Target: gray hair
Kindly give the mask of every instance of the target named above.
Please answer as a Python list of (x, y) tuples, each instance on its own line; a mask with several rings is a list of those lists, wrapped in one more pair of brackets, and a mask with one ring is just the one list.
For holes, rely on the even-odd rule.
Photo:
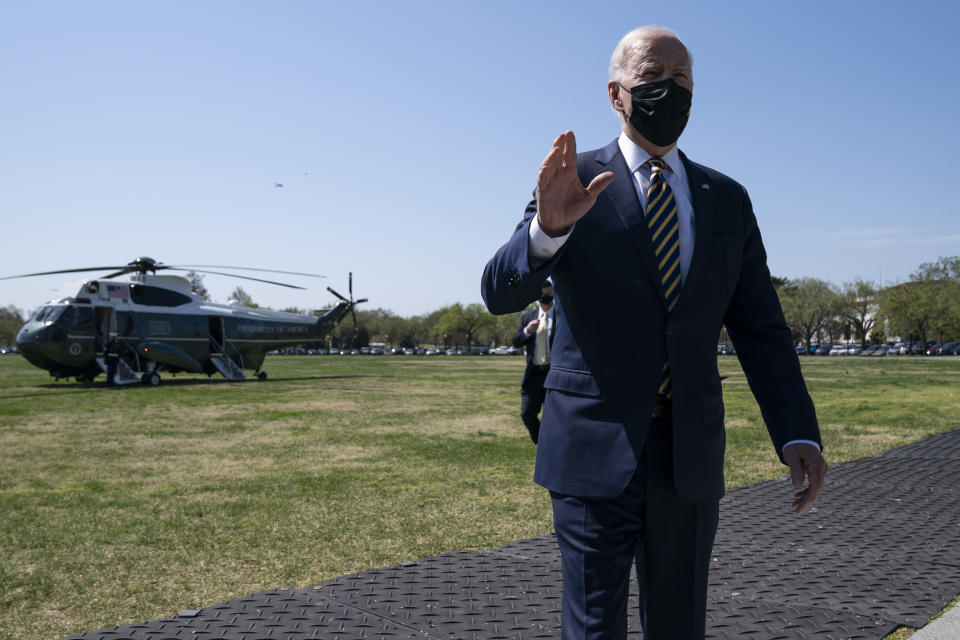
[(688, 63), (692, 68), (693, 62), (689, 51), (676, 32), (668, 28), (654, 25), (648, 25), (632, 30), (623, 37), (616, 47), (611, 58), (609, 70), (609, 81), (623, 83), (627, 81), (626, 75), (631, 59), (640, 54), (645, 47), (645, 42), (656, 37), (672, 37), (681, 43), (687, 56)]

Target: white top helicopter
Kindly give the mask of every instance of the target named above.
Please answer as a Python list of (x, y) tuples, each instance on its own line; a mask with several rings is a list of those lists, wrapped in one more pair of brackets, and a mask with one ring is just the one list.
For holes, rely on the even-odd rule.
[[(261, 369), (266, 352), (282, 347), (322, 340), (348, 312), (355, 314), (354, 307), (367, 299), (353, 300), (351, 273), (349, 299), (327, 287), (341, 301), (321, 317), (250, 308), (234, 301), (228, 304), (211, 303), (191, 291), (187, 278), (175, 275), (156, 275), (157, 271), (189, 271), (229, 276), (300, 289), (305, 288), (279, 282), (207, 270), (200, 268), (237, 269), (318, 277), (314, 274), (211, 265), (171, 266), (143, 256), (123, 266), (70, 269), (9, 276), (0, 280), (53, 274), (110, 270), (110, 274), (84, 282), (75, 296), (53, 300), (42, 306), (17, 334), (18, 351), (33, 364), (48, 371), (55, 379), (74, 377), (81, 382), (90, 382), (101, 373), (108, 374), (108, 385), (142, 382), (155, 386), (160, 384), (159, 372), (219, 373), (229, 380), (245, 380), (244, 369), (253, 370), (260, 380), (267, 376)], [(111, 280), (132, 273), (130, 283)]]

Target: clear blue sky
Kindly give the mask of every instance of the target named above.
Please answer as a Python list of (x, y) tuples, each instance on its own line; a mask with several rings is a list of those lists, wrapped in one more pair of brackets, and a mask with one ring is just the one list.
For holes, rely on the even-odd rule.
[[(404, 316), (428, 312), (447, 304), (477, 302), (483, 264), (510, 234), (530, 196), (539, 164), (558, 132), (572, 128), (583, 150), (604, 145), (619, 134), (605, 94), (611, 50), (626, 31), (647, 23), (676, 29), (694, 54), (694, 111), (679, 146), (692, 158), (742, 181), (752, 197), (775, 276), (824, 278), (837, 284), (859, 277), (886, 282), (903, 280), (922, 262), (960, 253), (960, 219), (955, 192), (960, 108), (958, 3), (942, 2), (457, 2), (5, 2), (0, 23), (0, 217), (0, 275), (125, 262), (143, 254), (170, 264), (232, 264), (326, 274), (327, 281), (290, 280), (311, 287), (305, 293), (208, 275), (206, 285), (220, 301), (239, 283), (262, 305), (317, 308), (332, 302), (326, 284), (346, 293), (347, 272), (354, 271), (355, 294)], [(79, 276), (49, 276), (25, 281), (0, 281), (0, 304), (32, 309)]]

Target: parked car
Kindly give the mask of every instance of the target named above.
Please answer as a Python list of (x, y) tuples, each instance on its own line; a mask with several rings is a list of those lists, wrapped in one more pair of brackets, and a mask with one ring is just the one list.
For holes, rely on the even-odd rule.
[(936, 350), (936, 355), (953, 355), (952, 350), (958, 345), (960, 345), (960, 343), (953, 341), (951, 341), (939, 346)]
[(838, 344), (831, 347), (829, 351), (829, 355), (834, 356), (843, 355), (847, 355), (847, 349), (846, 345)]
[(860, 345), (855, 344), (847, 345), (846, 355), (859, 355), (862, 350)]
[(814, 350), (814, 355), (823, 356), (821, 355), (826, 355), (830, 354), (832, 348), (832, 344), (825, 344), (823, 345), (819, 345), (815, 351)]

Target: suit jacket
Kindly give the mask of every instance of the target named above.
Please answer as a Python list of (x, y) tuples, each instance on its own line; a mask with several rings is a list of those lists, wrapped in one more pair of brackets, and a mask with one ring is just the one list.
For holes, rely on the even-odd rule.
[[(631, 478), (642, 455), (664, 361), (669, 357), (672, 380), (674, 486), (681, 499), (693, 502), (718, 500), (723, 494), (724, 410), (716, 352), (719, 333), (725, 323), (779, 456), (785, 443), (798, 438), (821, 442), (816, 417), (766, 263), (766, 255), (748, 194), (737, 182), (680, 154), (688, 177), (695, 217), (694, 251), (689, 271), (674, 311), (668, 315), (647, 223), (626, 163), (615, 140), (604, 148), (578, 154), (578, 174), (584, 185), (604, 171), (615, 171), (615, 180), (599, 196), (593, 208), (576, 225), (564, 246), (548, 262), (537, 262), (528, 253), (528, 226), (537, 206), (531, 201), (514, 233), (487, 264), (482, 277), (482, 296), (493, 314), (516, 312), (538, 297), (543, 280), (552, 279), (555, 298), (555, 332), (534, 479), (551, 491), (583, 497), (612, 497), (620, 494)], [(619, 318), (628, 319), (629, 331), (611, 331), (607, 307), (616, 300)]]
[[(523, 378), (521, 384), (521, 389), (526, 389), (530, 378), (534, 355), (535, 355), (536, 335), (527, 335), (524, 328), (533, 320), (539, 318), (540, 307), (538, 302), (536, 307), (523, 313), (519, 329), (515, 333), (512, 340), (514, 348), (525, 347), (526, 366)], [(554, 312), (554, 321), (548, 336), (548, 343), (552, 349), (553, 341), (556, 331), (556, 313)]]

